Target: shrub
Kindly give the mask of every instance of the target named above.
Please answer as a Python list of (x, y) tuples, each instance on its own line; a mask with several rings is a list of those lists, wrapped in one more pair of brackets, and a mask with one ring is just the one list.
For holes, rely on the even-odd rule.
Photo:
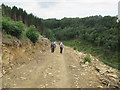
[(26, 34), (27, 37), (34, 43), (36, 43), (37, 42), (39, 37), (39, 33), (38, 33), (36, 28), (34, 27), (36, 26), (30, 26), (27, 31)]
[(77, 48), (75, 47), (72, 49), (77, 50)]
[(3, 18), (2, 22), (2, 26), (3, 32), (4, 32), (8, 34), (16, 37), (19, 38), (21, 37), (22, 33), (24, 30), (24, 24), (21, 22), (10, 22), (9, 19), (5, 18)]
[(9, 34), (11, 24), (9, 20), (9, 18), (2, 18), (2, 28), (3, 32), (4, 32), (8, 34)]
[(16, 22), (12, 24), (10, 28), (10, 33), (9, 31), (10, 35), (14, 36), (18, 38), (20, 38), (24, 30), (24, 24), (21, 22)]
[(85, 57), (84, 58), (84, 63), (89, 62), (90, 63), (91, 62), (91, 58), (87, 56)]

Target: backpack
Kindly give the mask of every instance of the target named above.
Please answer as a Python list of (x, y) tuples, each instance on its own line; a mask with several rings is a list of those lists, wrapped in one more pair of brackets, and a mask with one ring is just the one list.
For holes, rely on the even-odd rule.
[(55, 48), (56, 46), (53, 42), (51, 45), (52, 48)]
[(63, 48), (63, 44), (60, 44), (60, 47)]

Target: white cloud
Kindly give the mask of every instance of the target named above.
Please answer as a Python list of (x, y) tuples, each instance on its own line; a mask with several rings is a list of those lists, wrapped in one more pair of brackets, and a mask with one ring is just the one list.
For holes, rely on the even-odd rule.
[[(94, 15), (101, 15), (105, 16), (106, 15), (110, 15), (114, 16), (117, 15), (118, 11), (118, 1), (120, 0), (68, 0), (70, 1), (66, 0), (56, 0), (58, 1), (54, 0), (29, 0), (29, 2), (25, 0), (14, 0), (17, 2), (6, 2), (4, 3), (11, 6), (15, 6), (14, 5), (18, 7), (20, 7), (27, 11), (28, 13), (32, 13), (36, 16), (40, 17), (41, 18), (55, 18), (72, 17), (84, 17)], [(8, 0), (3, 0), (6, 1), (10, 1)]]

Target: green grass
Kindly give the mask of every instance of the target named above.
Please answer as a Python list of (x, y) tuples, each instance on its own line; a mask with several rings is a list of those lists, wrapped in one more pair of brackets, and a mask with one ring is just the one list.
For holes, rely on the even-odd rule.
[(120, 56), (120, 52), (113, 52), (104, 48), (105, 47), (98, 47), (94, 45), (93, 45), (90, 43), (82, 40), (76, 39), (72, 39), (74, 40), (63, 41), (64, 44), (71, 47), (75, 50), (77, 50), (81, 52), (88, 53), (89, 53), (94, 56), (98, 58), (100, 59), (98, 60), (100, 60), (106, 64), (110, 66), (119, 70), (120, 70), (119, 64), (120, 66), (120, 59), (119, 61), (118, 56)]
[(90, 63), (91, 62), (91, 58), (87, 56), (85, 57), (84, 58), (84, 63), (89, 62)]

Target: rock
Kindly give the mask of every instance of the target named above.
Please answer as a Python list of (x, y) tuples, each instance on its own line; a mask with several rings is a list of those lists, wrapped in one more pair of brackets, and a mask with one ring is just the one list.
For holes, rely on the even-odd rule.
[(101, 69), (100, 70), (100, 74), (104, 74), (106, 71), (107, 70), (103, 68)]
[(117, 82), (118, 80), (117, 79), (112, 77), (111, 79), (110, 77), (111, 80)]
[(9, 71), (10, 70), (13, 68), (9, 67)]
[(26, 80), (26, 78), (24, 77), (19, 77), (23, 80)]
[(16, 84), (12, 84), (15, 86), (16, 86)]
[(11, 66), (15, 65), (11, 63), (10, 66)]
[(84, 74), (86, 73), (81, 73), (82, 76), (86, 75)]
[(7, 50), (2, 51), (5, 53), (6, 53), (9, 51)]
[(97, 88), (103, 88), (103, 86), (97, 86)]
[(29, 61), (31, 61), (31, 58), (28, 58)]
[(7, 71), (5, 70), (3, 70), (3, 74), (6, 74)]
[(49, 66), (49, 69), (52, 69), (52, 66)]
[(29, 70), (29, 72), (32, 72), (32, 70)]
[(80, 88), (78, 87), (80, 86), (76, 85), (75, 84), (76, 88)]
[(104, 79), (100, 82), (103, 84), (108, 86), (109, 84), (109, 80), (105, 79)]
[(97, 67), (95, 67), (95, 70), (98, 72), (100, 72), (100, 69)]
[(45, 86), (48, 86), (48, 84), (45, 84)]
[(76, 69), (76, 66), (70, 65), (69, 67), (72, 69)]
[(85, 62), (85, 65), (89, 65), (89, 62)]
[(45, 88), (45, 86), (41, 85), (40, 84), (40, 88)]
[(88, 65), (83, 64), (82, 67), (87, 67)]
[(54, 83), (57, 81), (53, 80), (53, 84)]
[(11, 78), (8, 78), (9, 81)]
[(108, 74), (106, 75), (117, 79), (119, 77), (116, 75), (112, 74)]
[(75, 77), (78, 77), (78, 75), (74, 74)]
[(58, 73), (60, 72), (59, 70)]
[(48, 75), (52, 75), (52, 73), (48, 73)]
[(116, 71), (110, 69), (110, 70), (105, 71), (108, 73), (114, 73)]

